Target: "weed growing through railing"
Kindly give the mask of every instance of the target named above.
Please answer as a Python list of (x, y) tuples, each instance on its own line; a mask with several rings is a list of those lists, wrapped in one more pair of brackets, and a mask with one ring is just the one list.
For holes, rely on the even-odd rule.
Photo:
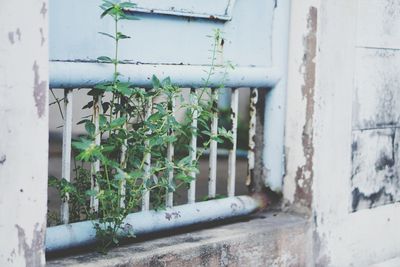
[[(136, 6), (132, 3), (121, 3), (104, 0), (101, 6), (102, 12), (101, 17), (111, 17), (114, 22), (114, 33), (101, 33), (115, 42), (114, 57), (102, 56), (98, 58), (99, 63), (114, 64), (113, 81), (99, 84), (87, 93), (94, 98), (84, 108), (96, 108), (97, 103), (101, 108), (97, 123), (95, 115), (80, 122), (85, 124), (86, 134), (73, 142), (73, 147), (77, 153), (75, 160), (81, 162), (81, 167), (76, 168), (75, 178), (73, 182), (68, 182), (64, 179), (50, 179), (50, 184), (58, 189), (62, 198), (69, 196), (71, 221), (93, 220), (100, 246), (101, 251), (105, 251), (109, 246), (118, 244), (121, 232), (133, 235), (132, 229), (124, 227), (123, 222), (129, 213), (138, 211), (145, 191), (152, 191), (151, 205), (153, 209), (163, 208), (166, 193), (175, 191), (179, 186), (188, 185), (193, 179), (189, 173), (198, 173), (198, 159), (212, 139), (222, 143), (226, 139), (231, 140), (232, 134), (224, 128), (219, 128), (217, 136), (212, 134), (209, 127), (211, 117), (217, 108), (215, 101), (205, 96), (209, 94), (209, 81), (215, 70), (215, 60), (219, 45), (222, 41), (221, 32), (216, 30), (213, 37), (214, 41), (210, 69), (199, 94), (199, 102), (194, 105), (182, 105), (181, 108), (189, 110), (185, 120), (179, 123), (174, 117), (172, 103), (180, 95), (180, 89), (174, 85), (168, 77), (160, 81), (156, 76), (152, 77), (153, 87), (150, 91), (137, 87), (131, 82), (122, 82), (119, 67), (120, 62), (118, 56), (120, 41), (131, 38), (118, 30), (121, 20), (133, 20), (137, 18), (125, 10)], [(203, 149), (200, 150), (196, 161), (192, 161), (188, 154), (188, 142), (182, 142), (189, 139), (192, 134), (207, 136), (203, 140)], [(170, 161), (166, 159), (167, 145), (172, 142), (181, 155)], [(190, 127), (194, 109), (200, 114), (198, 120), (202, 129), (201, 133)], [(172, 169), (174, 173), (174, 181), (168, 181), (168, 174)], [(88, 171), (85, 165), (93, 166), (96, 162), (99, 167)], [(151, 154), (151, 165), (147, 160)], [(100, 144), (96, 140), (101, 140)]]

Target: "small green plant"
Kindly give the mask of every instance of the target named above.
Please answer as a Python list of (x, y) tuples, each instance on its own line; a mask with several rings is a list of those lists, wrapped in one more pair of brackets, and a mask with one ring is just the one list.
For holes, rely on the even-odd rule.
[[(94, 115), (79, 122), (85, 125), (86, 133), (71, 144), (77, 154), (74, 159), (81, 164), (75, 168), (75, 178), (72, 183), (62, 179), (50, 178), (50, 185), (58, 189), (62, 199), (69, 195), (71, 221), (93, 220), (101, 251), (106, 251), (110, 246), (119, 244), (119, 235), (122, 230), (129, 233), (124, 233), (133, 236), (132, 229), (125, 229), (122, 224), (129, 213), (138, 211), (144, 192), (151, 191), (151, 204), (153, 209), (160, 209), (164, 207), (166, 192), (173, 192), (182, 185), (188, 185), (194, 178), (189, 174), (198, 172), (198, 160), (192, 161), (189, 155), (188, 140), (192, 134), (197, 135), (201, 133), (191, 127), (194, 109), (200, 114), (198, 120), (202, 128), (201, 134), (205, 136), (202, 143), (203, 149), (199, 150), (198, 158), (212, 140), (223, 143), (224, 139), (231, 140), (233, 135), (222, 126), (216, 135), (211, 134), (209, 126), (213, 112), (218, 112), (216, 104), (210, 97), (209, 81), (215, 70), (215, 59), (222, 36), (219, 30), (215, 31), (211, 67), (204, 82), (205, 86), (200, 91), (198, 104), (184, 104), (180, 108), (187, 110), (188, 114), (183, 122), (178, 122), (173, 115), (173, 101), (181, 95), (180, 89), (174, 85), (168, 77), (162, 80), (152, 76), (153, 89), (145, 89), (136, 87), (133, 82), (121, 82), (120, 63), (118, 55), (120, 42), (130, 37), (119, 31), (119, 23), (123, 20), (133, 20), (138, 19), (124, 9), (135, 7), (134, 3), (103, 0), (101, 17), (111, 17), (114, 22), (114, 33), (99, 33), (115, 42), (114, 56), (101, 56), (97, 59), (100, 63), (113, 64), (114, 68), (112, 81), (99, 84), (87, 93), (94, 98), (82, 108), (87, 109), (96, 108), (97, 103), (101, 108), (97, 123)], [(167, 147), (172, 142), (180, 153), (171, 161), (166, 159)], [(169, 182), (168, 175), (170, 171), (174, 171), (174, 180)], [(99, 167), (90, 169), (90, 167), (97, 163)], [(147, 160), (151, 154), (151, 165)]]

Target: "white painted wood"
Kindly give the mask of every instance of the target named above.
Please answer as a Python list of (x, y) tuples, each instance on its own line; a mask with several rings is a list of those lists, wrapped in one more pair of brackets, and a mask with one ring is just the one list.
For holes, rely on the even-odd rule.
[[(209, 167), (208, 193), (208, 198), (215, 198), (216, 194), (216, 190), (217, 168), (217, 141), (211, 140), (210, 144)], [(218, 89), (212, 89), (211, 95), (212, 99), (212, 114), (213, 112), (211, 123), (211, 136), (217, 136), (218, 132), (218, 93), (219, 93)]]
[[(210, 63), (210, 49), (213, 39), (205, 37), (211, 35), (216, 28), (223, 30), (225, 39), (223, 53), (224, 59), (230, 61), (239, 66), (271, 66), (271, 30), (275, 1), (254, 0), (250, 6), (247, 1), (236, 1), (232, 11), (233, 20), (226, 23), (213, 20), (199, 19), (195, 20), (170, 16), (139, 14), (140, 20), (121, 22), (121, 31), (133, 38), (121, 42), (120, 60), (132, 60), (143, 63), (166, 64), (179, 64), (202, 65)], [(50, 50), (51, 60), (94, 60), (100, 55), (108, 55), (113, 49), (113, 42), (97, 32), (113, 32), (113, 20), (109, 18), (100, 19), (99, 0), (70, 0), (68, 1), (54, 1), (50, 7), (51, 19)], [(217, 9), (222, 11), (220, 3), (226, 0), (178, 0), (179, 4), (199, 13)], [(151, 2), (168, 7), (175, 0), (152, 0)], [(146, 4), (151, 0), (141, 0), (142, 4)], [(71, 20), (71, 13), (78, 19)], [(253, 51), (250, 53), (243, 53), (243, 51)], [(179, 5), (171, 5), (176, 7), (180, 9)], [(204, 77), (203, 73), (198, 77)]]
[(400, 23), (400, 3), (396, 0), (358, 0), (358, 6), (357, 39), (357, 47), (389, 48), (400, 49), (400, 31), (399, 27)]
[[(101, 104), (101, 97), (94, 97), (93, 100), (93, 108), (92, 119), (95, 126), (95, 145), (98, 146), (101, 144), (101, 138), (99, 128), (99, 116), (101, 112), (102, 105)], [(91, 190), (93, 190), (96, 192), (100, 191), (99, 190), (99, 186), (96, 179), (96, 175), (100, 170), (100, 162), (101, 161), (97, 160), (91, 164)], [(90, 199), (90, 207), (93, 211), (97, 212), (99, 207), (99, 201), (96, 196), (91, 196)]]
[(257, 128), (256, 121), (256, 115), (257, 117), (256, 109), (256, 105), (258, 101), (258, 89), (256, 88), (252, 88), (250, 94), (250, 104), (249, 108), (250, 112), (249, 125), (249, 140), (248, 147), (249, 145), (248, 156), (248, 169), (246, 181), (246, 185), (249, 186), (251, 182), (252, 176), (253, 171), (255, 166), (255, 142), (256, 126)]
[(239, 95), (239, 89), (233, 88), (231, 96), (231, 114), (232, 136), (233, 140), (232, 147), (229, 151), (228, 166), (227, 192), (228, 197), (231, 197), (235, 195), (235, 191), (236, 169), (236, 161), (237, 139), (237, 135), (238, 117)]
[[(64, 92), (64, 113), (63, 111), (64, 117), (63, 133), (62, 156), (62, 171), (61, 178), (62, 178), (69, 182), (71, 181), (71, 149), (72, 127), (72, 120), (73, 98), (73, 90), (65, 89)], [(66, 193), (65, 197), (62, 201), (61, 208), (61, 221), (65, 224), (69, 224), (69, 195), (70, 194)]]
[[(150, 175), (151, 165), (151, 155), (150, 151), (145, 151), (144, 158), (144, 174), (143, 181), (146, 185), (146, 181), (150, 179), (151, 173)], [(149, 210), (150, 206), (150, 191), (146, 189), (145, 189), (142, 194), (142, 211), (144, 211)], [(145, 120), (146, 120), (151, 116), (153, 107), (153, 102), (152, 98), (149, 98), (149, 103), (148, 101), (145, 113)], [(149, 150), (149, 142), (147, 139), (145, 142), (145, 149)], [(151, 134), (151, 131), (149, 130), (148, 134)]]
[[(197, 129), (198, 123), (197, 119), (198, 117), (198, 110), (195, 108), (191, 110), (192, 117), (192, 121), (191, 125), (193, 133), (192, 134), (190, 144), (190, 149), (189, 154), (192, 162), (195, 162), (197, 158), (197, 137), (198, 131), (197, 133), (198, 127)], [(190, 174), (194, 179), (190, 182), (188, 192), (188, 204), (190, 204), (195, 203), (196, 191), (196, 174), (195, 172), (191, 172)], [(189, 97), (190, 105), (194, 107), (198, 105), (198, 99), (197, 92), (195, 89), (191, 89), (190, 95)]]
[(353, 129), (363, 129), (400, 126), (400, 78), (399, 74), (400, 66), (400, 50), (374, 49), (357, 48), (356, 53), (356, 62), (355, 85), (353, 97)]
[[(288, 105), (286, 124), (286, 155), (287, 161), (284, 188), (285, 206), (297, 211), (308, 210), (299, 208), (303, 203), (299, 201), (301, 197), (298, 190), (302, 183), (300, 179), (304, 164), (311, 159), (310, 168), (303, 175), (312, 178), (312, 205), (308, 212), (312, 219), (314, 230), (313, 237), (316, 248), (312, 265), (329, 266), (366, 266), (398, 256), (400, 252), (400, 233), (397, 228), (400, 223), (400, 207), (399, 203), (385, 205), (374, 208), (351, 212), (352, 195), (351, 190), (352, 158), (353, 127), (352, 122), (353, 98), (356, 80), (374, 81), (357, 70), (356, 64), (366, 69), (375, 68), (366, 63), (362, 65), (355, 60), (357, 47), (357, 28), (361, 20), (357, 19), (358, 7), (361, 2), (371, 11), (371, 15), (362, 19), (374, 21), (377, 14), (373, 6), (368, 4), (378, 1), (362, 0), (358, 1), (338, 0), (326, 0), (322, 1), (307, 0), (303, 1), (292, 1), (288, 94)], [(376, 139), (366, 131), (357, 140), (365, 139), (367, 144), (358, 157), (365, 157), (364, 165), (371, 169), (375, 167), (372, 158), (378, 150), (387, 148), (388, 138), (383, 135)], [(309, 26), (311, 21), (317, 22), (317, 31), (315, 35), (315, 57), (310, 57), (310, 47), (307, 43), (307, 37), (311, 44)], [(361, 184), (371, 187), (369, 174), (359, 176)], [(376, 35), (372, 38), (377, 40), (381, 37), (368, 27), (368, 35)], [(359, 92), (369, 94), (370, 87), (360, 88)], [(316, 83), (311, 87), (305, 87), (312, 79)], [(372, 147), (374, 142), (382, 145)], [(383, 150), (384, 154), (388, 154), (390, 150)], [(304, 66), (305, 59), (310, 65)], [(309, 17), (311, 9), (314, 17)], [(315, 70), (313, 73), (313, 63), (315, 63)], [(395, 3), (399, 1), (389, 1)]]
[[(174, 158), (174, 146), (173, 142), (169, 142), (168, 144), (167, 151), (167, 159), (169, 162), (173, 162)], [(173, 205), (173, 192), (167, 192), (166, 199), (166, 206), (168, 207), (172, 207)], [(171, 100), (171, 114), (174, 116), (176, 108), (176, 100), (174, 96)], [(173, 170), (169, 170), (168, 175), (168, 180), (169, 184), (172, 184), (174, 179), (174, 172)], [(170, 129), (169, 136), (174, 136), (174, 132), (173, 129)]]
[(48, 40), (47, 36), (48, 28), (48, 1), (18, 1), (1, 1), (0, 16), (0, 153), (0, 262), (0, 266), (14, 267), (27, 266), (45, 266), (44, 242), (46, 229), (48, 166), (48, 119)]

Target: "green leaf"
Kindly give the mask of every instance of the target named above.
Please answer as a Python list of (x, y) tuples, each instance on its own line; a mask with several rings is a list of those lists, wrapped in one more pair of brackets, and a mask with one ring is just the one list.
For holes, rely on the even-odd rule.
[(109, 57), (105, 56), (101, 56), (97, 58), (97, 60), (103, 63), (111, 63), (114, 61)]
[(107, 118), (102, 114), (100, 114), (99, 117), (99, 127), (102, 127), (106, 125), (107, 123)]
[(121, 19), (130, 20), (138, 20), (140, 19), (132, 14), (127, 13), (123, 13), (122, 15), (121, 13)]
[(97, 191), (92, 189), (88, 190), (84, 193), (88, 196), (93, 197), (97, 196)]
[(126, 122), (126, 118), (127, 117), (124, 116), (120, 117), (116, 119), (115, 119), (110, 123), (110, 127), (112, 128), (116, 128), (121, 126)]
[(131, 38), (131, 37), (124, 34), (120, 32), (117, 33), (117, 38), (118, 40), (123, 39), (127, 39)]
[(165, 78), (162, 82), (161, 82), (163, 87), (167, 87), (172, 86), (171, 80), (170, 77)]
[(89, 101), (86, 105), (81, 108), (84, 109), (88, 109), (92, 107), (93, 105), (93, 101)]
[(86, 121), (85, 126), (85, 128), (87, 132), (89, 135), (94, 136), (95, 134), (95, 125), (90, 121)]
[(129, 2), (124, 2), (119, 4), (121, 8), (125, 9), (126, 8), (134, 8), (138, 5), (137, 4)]
[(102, 18), (111, 12), (114, 8), (113, 6), (111, 7), (110, 7), (104, 10), (101, 15), (100, 17)]
[(157, 89), (161, 87), (161, 83), (159, 79), (154, 75), (152, 77), (152, 82), (153, 88)]
[(122, 94), (122, 95), (127, 96), (131, 96), (133, 94), (133, 90), (130, 88), (130, 84), (126, 83), (120, 83), (116, 84), (116, 90)]
[(141, 171), (137, 170), (137, 171), (132, 172), (129, 174), (130, 178), (137, 179), (143, 177), (144, 175), (143, 171)]
[(102, 32), (97, 32), (100, 34), (113, 39), (114, 41), (115, 39), (116, 38), (112, 35), (108, 33)]
[(85, 150), (89, 148), (92, 144), (93, 142), (90, 140), (83, 138), (81, 138), (77, 141), (73, 141), (72, 143), (72, 147), (79, 150)]

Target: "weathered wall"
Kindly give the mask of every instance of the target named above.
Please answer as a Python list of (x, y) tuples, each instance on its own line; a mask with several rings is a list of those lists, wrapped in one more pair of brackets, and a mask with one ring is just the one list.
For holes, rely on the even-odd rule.
[(48, 6), (46, 0), (20, 0), (16, 1), (1, 1), (0, 7), (0, 163), (0, 266), (44, 266), (44, 237), (46, 222), (48, 130), (48, 104), (47, 100), (48, 88), (48, 60), (47, 27)]
[(398, 151), (398, 140), (397, 131), (400, 108), (398, 98), (398, 76), (400, 69), (398, 62), (400, 6), (398, 1), (361, 0), (357, 1), (339, 0), (292, 1), (292, 15), (289, 66), (288, 93), (288, 107), (286, 133), (287, 171), (284, 188), (286, 206), (307, 213), (314, 224), (314, 265), (319, 266), (364, 266), (399, 256), (400, 250), (400, 233), (397, 228), (400, 223), (400, 204), (395, 202), (399, 200)]

